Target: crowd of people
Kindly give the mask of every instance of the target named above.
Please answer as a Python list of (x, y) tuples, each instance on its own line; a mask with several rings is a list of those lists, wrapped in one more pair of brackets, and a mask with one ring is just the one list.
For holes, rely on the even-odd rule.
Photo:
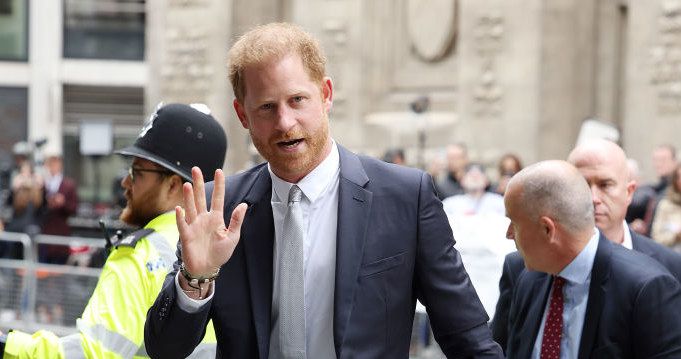
[[(626, 209), (626, 222), (632, 230), (642, 235), (648, 236), (657, 242), (681, 253), (681, 164), (676, 157), (677, 151), (675, 147), (669, 144), (663, 144), (654, 148), (651, 154), (651, 163), (657, 178), (656, 182), (646, 183), (642, 181), (638, 162), (630, 158), (626, 162), (628, 171), (625, 176), (634, 182), (633, 193)], [(463, 143), (455, 143), (446, 147), (445, 169), (437, 165), (435, 171), (428, 171), (434, 180), (439, 197), (443, 202), (446, 212), (453, 218), (460, 218), (459, 207), (451, 204), (466, 202), (466, 215), (476, 214), (480, 210), (486, 213), (488, 206), (500, 207), (502, 216), (504, 211), (502, 199), (509, 181), (513, 175), (523, 169), (522, 161), (516, 154), (508, 153), (502, 155), (496, 163), (495, 183), (487, 174), (487, 170), (495, 168), (490, 164), (485, 165), (470, 160), (467, 145)], [(472, 169), (476, 169), (485, 184), (484, 191), (471, 197), (470, 190), (466, 188), (464, 176)], [(394, 148), (387, 151), (382, 158), (386, 162), (407, 165), (403, 149)], [(493, 205), (489, 202), (501, 202), (501, 205)], [(433, 162), (442, 160), (437, 156)], [(494, 193), (499, 195), (495, 200)]]
[[(19, 142), (13, 147), (14, 163), (15, 167), (12, 171), (9, 178), (9, 190), (2, 207), (8, 209), (9, 214), (2, 225), (6, 231), (13, 232), (65, 236), (71, 236), (71, 228), (68, 223), (68, 218), (76, 213), (79, 204), (79, 200), (75, 181), (64, 175), (64, 169), (62, 155), (58, 152), (49, 152), (45, 154), (43, 163), (34, 163), (31, 152), (26, 142)], [(40, 262), (54, 264), (66, 264), (73, 255), (85, 251), (88, 247), (70, 246), (63, 246), (52, 244), (40, 245), (38, 254)], [(3, 243), (0, 246), (0, 258), (20, 258), (19, 246)]]
[[(681, 255), (676, 252), (681, 234), (681, 175), (673, 146), (656, 147), (653, 159), (660, 183), (638, 186), (637, 215), (626, 216), (637, 190), (637, 173), (620, 146), (604, 139), (579, 143), (564, 160), (543, 161), (524, 167), (518, 157), (510, 153), (499, 159), (497, 182), (490, 181), (484, 165), (470, 161), (465, 143), (447, 146), (445, 171), (423, 171), (406, 166), (404, 151), (390, 150), (382, 160), (350, 152), (332, 137), (327, 116), (333, 107), (334, 82), (326, 74), (324, 53), (317, 39), (295, 24), (273, 23), (249, 29), (229, 50), (229, 77), (234, 93), (233, 110), (266, 162), (230, 177), (221, 172), (227, 145), (223, 129), (208, 113), (188, 105), (172, 104), (156, 109), (133, 146), (116, 151), (132, 160), (128, 174), (121, 182), (127, 202), (120, 219), (141, 229), (115, 241), (89, 303), (77, 324), (78, 333), (60, 339), (45, 330), (33, 335), (19, 331), (0, 333), (0, 351), (4, 358), (90, 357), (103, 358), (408, 358), (416, 300), (426, 308), (436, 341), (447, 358), (681, 358)], [(17, 182), (20, 212), (43, 207), (68, 213), (68, 181), (61, 173), (61, 161), (46, 161), (49, 176), (41, 179), (22, 167)]]

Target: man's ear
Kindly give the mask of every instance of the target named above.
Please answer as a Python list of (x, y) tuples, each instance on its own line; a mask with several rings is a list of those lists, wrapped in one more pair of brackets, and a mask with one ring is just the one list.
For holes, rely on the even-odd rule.
[(246, 116), (244, 106), (236, 99), (234, 99), (233, 104), (236, 113), (243, 128), (248, 129), (248, 123), (246, 119)]
[(636, 189), (636, 183), (634, 180), (630, 180), (627, 184), (627, 198), (626, 202), (627, 206), (631, 203), (635, 189)]
[(330, 77), (324, 77), (322, 83), (322, 96), (323, 104), (327, 113), (331, 110), (333, 103), (333, 85), (332, 81)]
[(183, 190), (182, 189), (184, 181), (179, 175), (175, 174), (174, 174), (170, 176), (165, 180), (169, 182), (168, 183), (167, 191), (168, 197), (173, 197), (178, 195), (178, 192), (181, 198)]
[(540, 219), (540, 224), (544, 234), (548, 240), (549, 242), (553, 242), (556, 237), (556, 225), (555, 221), (551, 218), (547, 216), (541, 216)]

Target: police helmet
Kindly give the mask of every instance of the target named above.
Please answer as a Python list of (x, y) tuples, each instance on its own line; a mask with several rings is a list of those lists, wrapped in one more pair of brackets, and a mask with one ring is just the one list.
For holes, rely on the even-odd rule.
[(187, 105), (183, 104), (169, 104), (164, 106), (160, 104), (142, 129), (134, 145), (115, 151), (119, 155), (139, 157), (155, 163), (177, 174), (187, 181), (192, 182), (191, 167), (198, 166), (201, 170), (206, 181), (213, 181), (215, 169), (222, 168), (227, 148), (227, 138), (221, 125), (211, 116), (207, 106), (200, 104)]

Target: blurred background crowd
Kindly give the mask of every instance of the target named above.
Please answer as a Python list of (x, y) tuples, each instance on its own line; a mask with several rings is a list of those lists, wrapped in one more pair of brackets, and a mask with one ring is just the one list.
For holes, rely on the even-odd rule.
[[(1, 219), (4, 230), (8, 232), (62, 236), (69, 245), (51, 244), (41, 245), (38, 254), (38, 262), (98, 267), (103, 263), (102, 249), (89, 246), (81, 240), (68, 240), (68, 238), (103, 238), (97, 219), (106, 219), (110, 232), (117, 229), (130, 230), (117, 219), (126, 200), (120, 182), (127, 172), (124, 166), (118, 169), (122, 176), (106, 186), (112, 191), (106, 197), (112, 200), (93, 203), (79, 201), (79, 183), (64, 173), (65, 163), (60, 153), (42, 151), (42, 144), (33, 145), (21, 140), (12, 146), (13, 162), (5, 165), (0, 176)], [(505, 215), (503, 196), (508, 180), (523, 167), (523, 160), (513, 153), (505, 153), (494, 164), (484, 164), (471, 157), (466, 143), (454, 143), (443, 148), (427, 161), (425, 170), (432, 176), (457, 241), (457, 247), (489, 315), (493, 316), (498, 293), (498, 280), (505, 255), (515, 250), (513, 241), (505, 240), (508, 221)], [(625, 219), (632, 229), (653, 239), (659, 243), (681, 252), (681, 168), (674, 145), (664, 144), (656, 147), (649, 157), (657, 181), (643, 182), (637, 161), (629, 159), (629, 176), (637, 185)], [(403, 148), (390, 148), (380, 157), (383, 161), (399, 165), (418, 167), (408, 161)], [(24, 255), (18, 243), (0, 242), (0, 258), (20, 258)]]

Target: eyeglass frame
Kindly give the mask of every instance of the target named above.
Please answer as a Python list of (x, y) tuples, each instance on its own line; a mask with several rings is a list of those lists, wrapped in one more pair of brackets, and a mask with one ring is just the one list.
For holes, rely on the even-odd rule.
[(140, 172), (148, 172), (157, 173), (168, 176), (176, 173), (166, 169), (151, 169), (139, 168), (135, 168), (131, 165), (128, 169), (128, 174), (132, 182), (134, 183), (134, 173), (135, 171)]

